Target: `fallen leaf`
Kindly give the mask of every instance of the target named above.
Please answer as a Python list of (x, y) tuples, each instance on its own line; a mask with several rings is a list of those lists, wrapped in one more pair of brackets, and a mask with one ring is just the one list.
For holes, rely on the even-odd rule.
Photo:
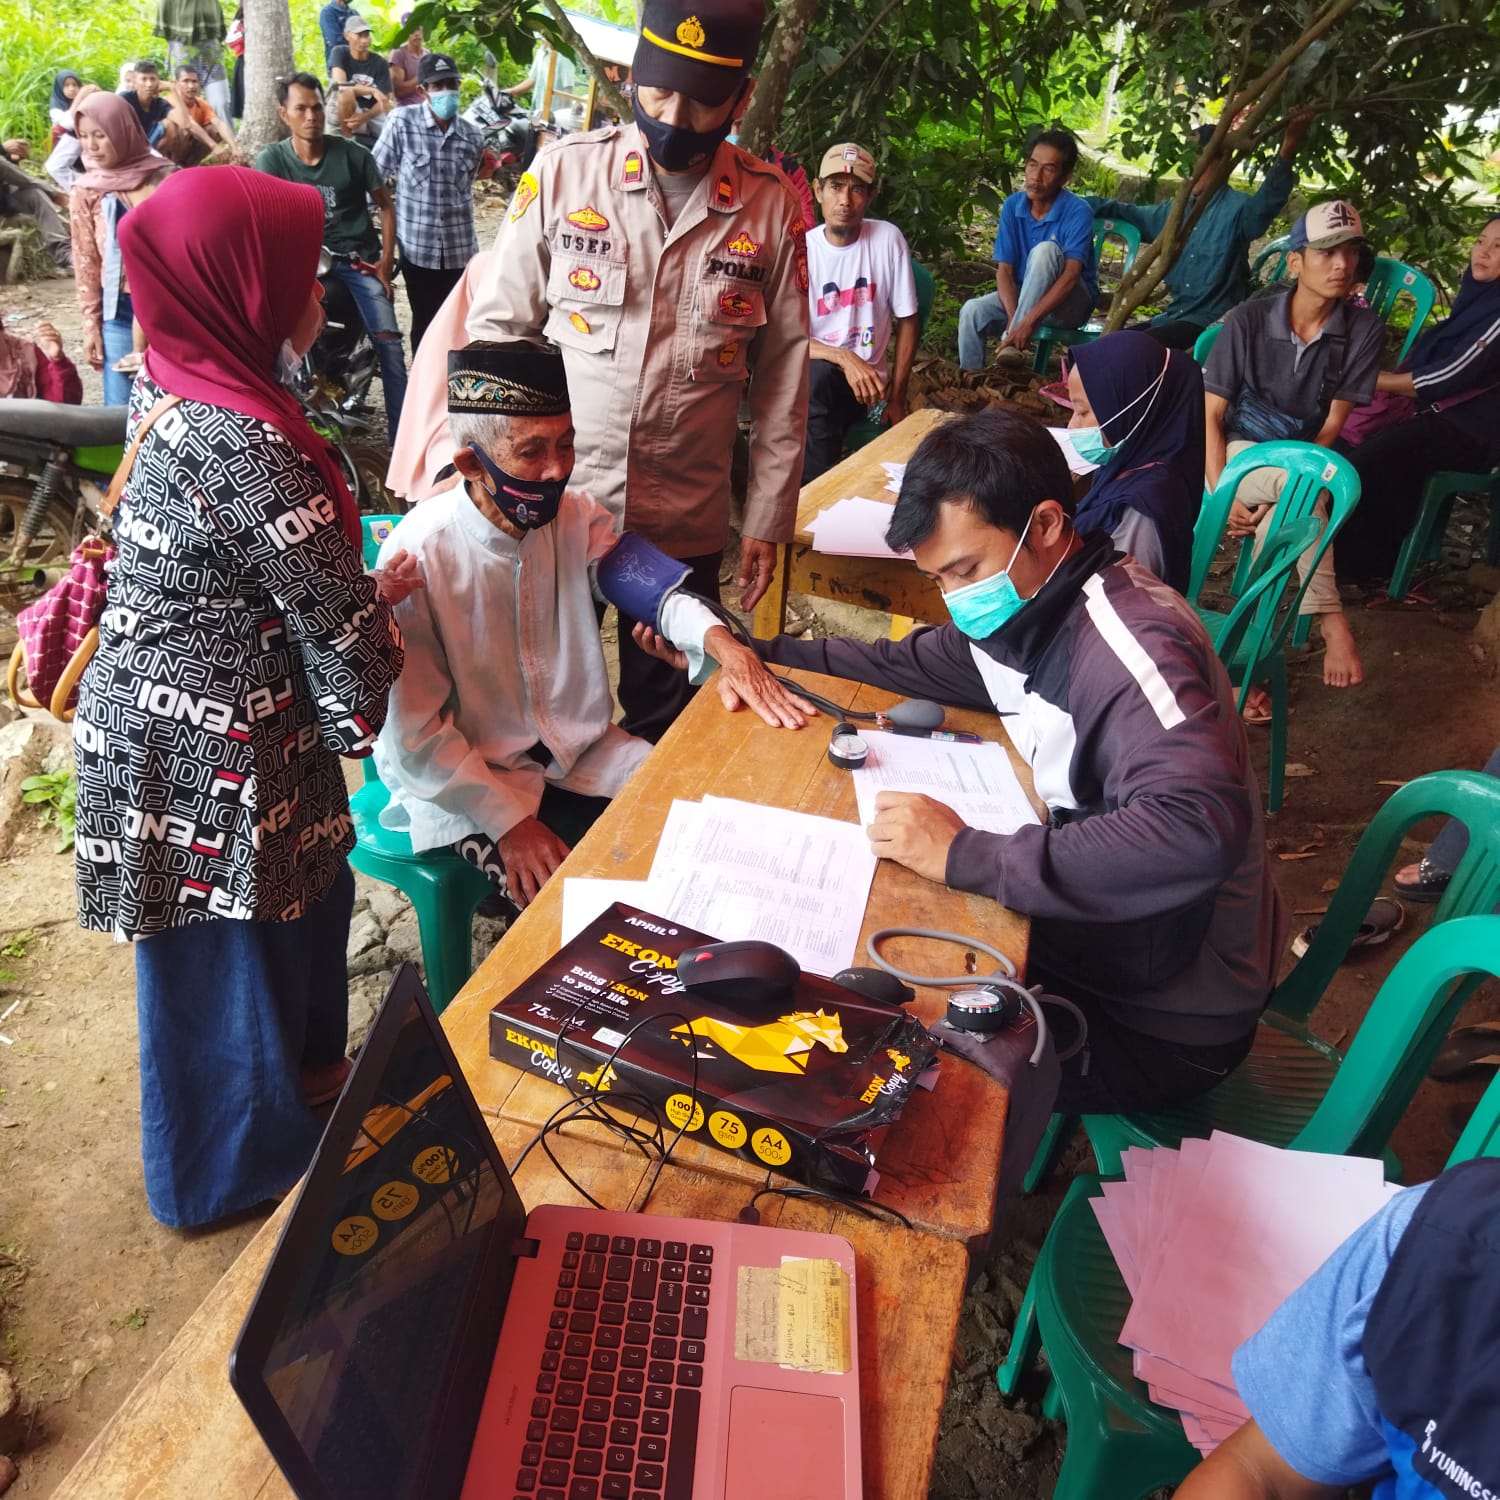
[(1331, 894), (1337, 890), (1340, 882), (1336, 879), (1329, 879), (1324, 882), (1320, 888), (1320, 892), (1326, 894)]
[(1293, 914), (1297, 916), (1320, 915), (1326, 914), (1328, 907), (1325, 905), (1308, 908), (1295, 909)]
[(1277, 858), (1283, 861), (1294, 861), (1308, 859), (1314, 857), (1318, 850), (1304, 850), (1299, 852), (1294, 852), (1280, 853)]
[(1287, 763), (1284, 767), (1284, 776), (1294, 779), (1311, 777), (1317, 774), (1315, 769), (1303, 763)]
[(1394, 787), (1398, 788), (1408, 784), (1405, 780), (1383, 779), (1376, 782), (1378, 786), (1383, 786)]

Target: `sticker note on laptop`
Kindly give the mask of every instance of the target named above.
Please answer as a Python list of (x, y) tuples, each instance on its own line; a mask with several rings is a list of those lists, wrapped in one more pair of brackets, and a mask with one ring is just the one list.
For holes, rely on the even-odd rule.
[(778, 1267), (740, 1266), (738, 1274), (736, 1314), (736, 1357), (742, 1360), (778, 1364), (786, 1368), (818, 1373), (846, 1374), (851, 1368), (851, 1352), (848, 1275), (835, 1261), (824, 1259), (787, 1259)]

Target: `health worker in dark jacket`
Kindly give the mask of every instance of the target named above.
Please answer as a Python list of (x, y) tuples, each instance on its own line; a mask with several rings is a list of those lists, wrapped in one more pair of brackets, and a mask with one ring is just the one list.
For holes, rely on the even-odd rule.
[[(1072, 523), (1071, 475), (1051, 435), (1029, 417), (995, 408), (944, 424), (926, 437), (908, 465), (886, 540), (942, 586), (954, 623), (918, 630), (901, 641), (803, 640), (782, 636), (755, 646), (766, 659), (955, 705), (999, 712), (1049, 811), (1048, 822), (1002, 835), (967, 827), (951, 809), (925, 795), (881, 793), (870, 835), (874, 852), (955, 889), (984, 894), (1033, 920), (1027, 980), (1075, 1001), (1088, 1016), (1088, 1045), (1064, 1064), (1058, 1110), (1083, 1114), (1160, 1107), (1210, 1089), (1247, 1054), (1287, 937), (1287, 917), (1269, 868), (1259, 794), (1229, 681), (1200, 622), (1181, 596), (1115, 548), (1107, 533), (1081, 538)], [(716, 656), (726, 649), (722, 631), (710, 643)]]

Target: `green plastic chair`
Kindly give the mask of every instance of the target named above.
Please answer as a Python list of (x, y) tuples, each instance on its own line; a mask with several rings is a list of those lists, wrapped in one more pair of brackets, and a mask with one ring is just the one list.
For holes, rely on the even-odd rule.
[(1223, 321), (1211, 325), (1200, 334), (1194, 344), (1193, 351), (1193, 358), (1201, 366), (1205, 365), (1210, 352), (1223, 329)]
[(1397, 359), (1404, 360), (1431, 313), (1436, 301), (1436, 290), (1431, 280), (1424, 272), (1401, 261), (1383, 256), (1377, 257), (1365, 288), (1365, 296), (1371, 308), (1383, 323), (1389, 324), (1399, 299), (1408, 294), (1414, 303), (1409, 329)]
[[(1132, 1500), (1181, 1480), (1198, 1461), (1174, 1413), (1151, 1402), (1146, 1386), (1133, 1375), (1131, 1353), (1117, 1342), (1130, 1306), (1129, 1295), (1088, 1202), (1103, 1191), (1100, 1177), (1086, 1176), (1074, 1180), (1047, 1235), (1026, 1291), (1007, 1358), (996, 1374), (999, 1389), (1012, 1396), (1044, 1350), (1051, 1380), (1042, 1405), (1049, 1416), (1066, 1420), (1069, 1442), (1053, 1500)], [(1382, 987), (1329, 1096), (1342, 1089), (1347, 1107), (1315, 1116), (1295, 1138), (1282, 1143), (1296, 1149), (1356, 1155), (1393, 1112), (1398, 1117), (1410, 1096), (1394, 1101), (1381, 1082), (1397, 1073), (1404, 1051), (1413, 1049), (1429, 1061), (1441, 1043), (1454, 994), (1467, 992), (1478, 978), (1500, 974), (1500, 916), (1466, 916), (1428, 932), (1408, 951)], [(1500, 1149), (1500, 1082), (1491, 1085), (1448, 1163)]]
[[(1430, 925), (1493, 911), (1500, 902), (1500, 780), (1473, 771), (1443, 771), (1417, 778), (1396, 790), (1375, 815), (1355, 849), (1307, 952), (1274, 989), (1251, 1055), (1223, 1085), (1184, 1107), (1140, 1118), (1090, 1116), (1090, 1139), (1106, 1152), (1098, 1167), (1108, 1175), (1123, 1143), (1170, 1143), (1222, 1128), (1279, 1145), (1287, 1145), (1317, 1109), (1338, 1067), (1338, 1053), (1305, 1030), (1307, 1022), (1327, 989), (1354, 936), (1401, 853), (1403, 839), (1419, 822), (1438, 816), (1455, 818), (1469, 830), (1469, 843), (1434, 911)], [(1033, 1192), (1047, 1179), (1079, 1124), (1078, 1116), (1053, 1115), (1023, 1186)], [(1403, 1077), (1402, 1087), (1414, 1092), (1422, 1079), (1419, 1072)]]
[[(1290, 520), (1312, 513), (1319, 495), (1326, 489), (1330, 495), (1329, 524), (1319, 543), (1313, 565), (1321, 559), (1360, 496), (1360, 482), (1357, 472), (1343, 456), (1309, 443), (1289, 441), (1256, 444), (1227, 465), (1214, 492), (1204, 497), (1195, 531), (1188, 600), (1197, 601), (1226, 522), (1233, 493), (1223, 493), (1232, 480), (1236, 488), (1246, 474), (1260, 467), (1284, 468), (1288, 476), (1273, 515), (1272, 527), (1278, 529)], [(1252, 539), (1242, 541), (1231, 593), (1237, 596), (1248, 585), (1254, 549)], [(1294, 645), (1306, 644), (1312, 616), (1297, 616), (1292, 637)], [(1312, 575), (1311, 566), (1297, 596), (1298, 608)]]
[[(1103, 334), (1103, 318), (1095, 316), (1079, 328), (1066, 328), (1044, 323), (1037, 332), (1033, 371), (1046, 373), (1054, 343), (1070, 344), (1093, 341)], [(1122, 277), (1130, 271), (1141, 247), (1141, 233), (1134, 225), (1118, 219), (1095, 216), (1094, 252), (1096, 266), (1101, 262), (1107, 242), (1112, 237), (1121, 242), (1123, 251)]]
[[(911, 261), (917, 301), (918, 342), (925, 332), (935, 299), (935, 279), (933, 273), (913, 256)], [(844, 448), (846, 454), (866, 445), (886, 430), (885, 424), (865, 418), (856, 423), (846, 432)]]
[[(1268, 286), (1285, 279), (1288, 256), (1290, 252), (1290, 235), (1284, 235), (1268, 242), (1259, 253), (1251, 269), (1251, 284), (1256, 287)], [(1269, 264), (1269, 272), (1263, 276), (1261, 269)]]
[[(427, 988), (435, 1010), (440, 1014), (472, 974), (472, 920), (478, 906), (494, 889), (486, 875), (449, 849), (414, 853), (409, 835), (381, 826), (380, 817), (391, 797), (378, 775), (372, 755), (360, 761), (364, 783), (351, 798), (351, 814), (357, 842), (348, 859), (355, 871), (400, 889), (411, 901), (417, 917)], [(362, 516), (364, 565), (373, 567), (380, 547), (401, 516)]]
[(1492, 566), (1500, 562), (1500, 468), (1486, 473), (1471, 473), (1459, 471), (1441, 471), (1431, 476), (1425, 485), (1418, 515), (1400, 550), (1388, 589), (1390, 597), (1397, 600), (1404, 598), (1419, 567), (1438, 559), (1455, 498), (1461, 494), (1487, 492), (1490, 505), (1486, 553), (1487, 560)]

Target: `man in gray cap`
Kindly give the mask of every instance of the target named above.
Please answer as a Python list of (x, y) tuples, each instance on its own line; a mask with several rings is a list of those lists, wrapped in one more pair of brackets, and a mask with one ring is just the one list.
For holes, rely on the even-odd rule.
[[(731, 456), (742, 395), (748, 400), (752, 429), (739, 573), (742, 605), (750, 609), (770, 584), (778, 545), (793, 532), (806, 422), (808, 361), (806, 227), (795, 195), (781, 173), (725, 140), (746, 96), (763, 22), (762, 0), (645, 0), (634, 67), (634, 121), (568, 137), (544, 149), (521, 180), (495, 246), (496, 275), (477, 292), (467, 323), (471, 338), (552, 339), (563, 349), (578, 434), (578, 477), (623, 528), (633, 529), (691, 567), (691, 589), (717, 600), (719, 568), (729, 529)], [(626, 728), (653, 741), (670, 725), (691, 692), (685, 680), (636, 647), (627, 617), (620, 629), (620, 697)]]

